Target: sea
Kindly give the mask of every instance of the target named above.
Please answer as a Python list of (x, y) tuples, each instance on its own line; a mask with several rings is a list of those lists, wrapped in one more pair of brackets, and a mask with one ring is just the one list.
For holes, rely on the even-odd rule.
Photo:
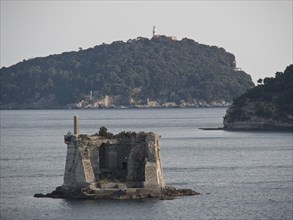
[[(92, 110), (4, 110), (0, 111), (1, 126), (1, 186), (1, 210), (0, 215), (1, 219), (106, 219), (113, 220), (142, 219), (147, 220), (151, 219), (170, 220), (180, 219), (185, 220), (193, 219), (250, 220), (254, 219), (273, 220), (293, 219), (293, 162), (292, 132), (258, 132), (254, 131), (236, 132), (220, 130), (203, 130), (199, 128), (211, 128), (222, 127), (223, 118), (227, 108), (197, 108), (179, 109), (132, 109)], [(49, 193), (62, 184), (64, 172), (67, 147), (64, 143), (64, 135), (69, 131), (73, 132), (73, 117), (77, 114), (80, 119), (80, 132), (84, 134), (93, 134), (98, 132), (101, 126), (107, 127), (109, 132), (116, 133), (123, 131), (152, 131), (161, 135), (161, 158), (165, 180), (168, 185), (180, 188), (190, 188), (201, 194), (196, 196), (177, 197), (173, 200), (148, 199), (142, 200), (83, 200), (40, 198), (33, 198), (34, 193)]]

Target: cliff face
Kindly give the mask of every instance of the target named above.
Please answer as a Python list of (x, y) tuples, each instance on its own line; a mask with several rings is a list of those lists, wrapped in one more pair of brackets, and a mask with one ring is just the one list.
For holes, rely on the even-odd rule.
[[(224, 129), (229, 130), (288, 130), (293, 129), (292, 119), (292, 115), (287, 115), (287, 118), (282, 119), (277, 117), (278, 112), (276, 112), (277, 106), (272, 103), (247, 102), (240, 108), (232, 106), (228, 109), (224, 118)], [(263, 115), (259, 115), (258, 108), (267, 109), (270, 114), (275, 116), (271, 117), (267, 117)]]
[(232, 106), (228, 109), (224, 118), (224, 129), (231, 130), (293, 130), (293, 116), (292, 111), (293, 103), (293, 65), (289, 65), (284, 72), (277, 72), (275, 78), (264, 78), (264, 84), (259, 85), (241, 96), (235, 99)]

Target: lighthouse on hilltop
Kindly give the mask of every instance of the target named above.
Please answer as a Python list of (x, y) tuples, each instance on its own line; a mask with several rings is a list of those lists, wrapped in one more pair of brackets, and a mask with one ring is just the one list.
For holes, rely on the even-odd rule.
[(170, 36), (162, 35), (157, 33), (157, 30), (155, 26), (153, 26), (153, 32), (152, 30), (153, 36), (153, 38), (157, 38), (164, 37), (168, 38), (174, 41), (177, 41), (177, 38), (174, 36)]

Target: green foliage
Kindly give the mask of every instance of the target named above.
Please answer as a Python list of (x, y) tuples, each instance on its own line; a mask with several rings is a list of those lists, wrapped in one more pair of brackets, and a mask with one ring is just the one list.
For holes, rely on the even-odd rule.
[(266, 118), (272, 118), (273, 116), (273, 112), (269, 109), (264, 106), (263, 106), (258, 103), (257, 103), (255, 111), (255, 115), (259, 117)]
[[(35, 102), (43, 98), (47, 100), (51, 97), (55, 105), (63, 106), (77, 101), (91, 90), (96, 91), (102, 95), (123, 95), (127, 97), (132, 97), (139, 101), (147, 98), (168, 101), (190, 100), (194, 99), (206, 101), (215, 100), (223, 100), (230, 101), (235, 97), (240, 95), (253, 86), (251, 77), (243, 71), (235, 71), (235, 56), (227, 52), (222, 48), (200, 44), (190, 39), (184, 39), (180, 41), (173, 41), (166, 37), (149, 39), (141, 37), (127, 42), (117, 41), (109, 45), (103, 44), (89, 49), (63, 53), (42, 58), (37, 58), (22, 62), (8, 68), (3, 67), (0, 71), (1, 91), (1, 97), (0, 101), (2, 104)], [(140, 92), (134, 93), (135, 88), (140, 88)]]
[(115, 136), (111, 133), (109, 133), (106, 127), (102, 126), (103, 127), (100, 127), (98, 135), (103, 137), (108, 138), (110, 139), (114, 137)]
[(261, 78), (257, 80), (257, 83), (262, 84), (263, 80)]
[(117, 138), (130, 138), (137, 135), (136, 134), (135, 132), (125, 131), (123, 131), (116, 135)]
[(240, 120), (237, 111), (241, 110), (243, 106), (245, 106), (252, 102), (257, 103), (255, 107), (255, 115), (259, 117), (268, 118), (273, 118), (276, 120), (284, 121), (292, 123), (293, 107), (293, 65), (291, 64), (285, 69), (284, 73), (278, 71), (275, 78), (264, 78), (264, 85), (259, 85), (251, 89), (246, 93), (234, 99), (232, 112), (229, 113), (229, 121), (235, 121)]
[(237, 118), (237, 121), (245, 121), (250, 119), (250, 116), (246, 114), (247, 113), (242, 110), (242, 109), (237, 106), (237, 107), (233, 109), (234, 110), (229, 113), (229, 117), (227, 117), (227, 114), (224, 118), (226, 121), (231, 122), (236, 121)]

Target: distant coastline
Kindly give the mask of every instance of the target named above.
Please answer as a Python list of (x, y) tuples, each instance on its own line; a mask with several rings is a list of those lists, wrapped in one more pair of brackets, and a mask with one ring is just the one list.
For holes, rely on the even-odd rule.
[(126, 41), (115, 41), (110, 44), (102, 44), (85, 50), (81, 49), (77, 52), (68, 52), (25, 60), (9, 67), (0, 68), (0, 80), (1, 88), (0, 109), (60, 109), (73, 108), (81, 109), (112, 108), (131, 108), (194, 107), (229, 106), (234, 98), (242, 94), (254, 86), (250, 75), (237, 66), (236, 57), (221, 47), (201, 44), (191, 39), (185, 38), (178, 40), (167, 36), (155, 34), (151, 39), (140, 37)]
[(0, 110), (112, 110), (117, 109), (121, 110), (126, 109), (166, 109), (187, 109), (206, 108), (227, 108), (230, 106), (187, 106), (183, 107), (179, 106), (166, 107), (162, 106), (152, 107), (146, 107), (128, 106), (119, 106), (104, 108), (106, 107), (98, 108), (72, 108), (64, 107), (52, 106), (54, 107), (40, 108), (28, 108), (30, 107), (24, 108), (11, 108), (7, 107), (5, 108), (1, 107)]
[(214, 128), (210, 127), (212, 128), (198, 128), (201, 130), (211, 131), (220, 130), (235, 132), (239, 131), (255, 132), (259, 131), (260, 132), (266, 131), (279, 132), (293, 132), (293, 128), (285, 127), (275, 127), (257, 128), (247, 128), (249, 127), (243, 128), (231, 128), (220, 127)]

